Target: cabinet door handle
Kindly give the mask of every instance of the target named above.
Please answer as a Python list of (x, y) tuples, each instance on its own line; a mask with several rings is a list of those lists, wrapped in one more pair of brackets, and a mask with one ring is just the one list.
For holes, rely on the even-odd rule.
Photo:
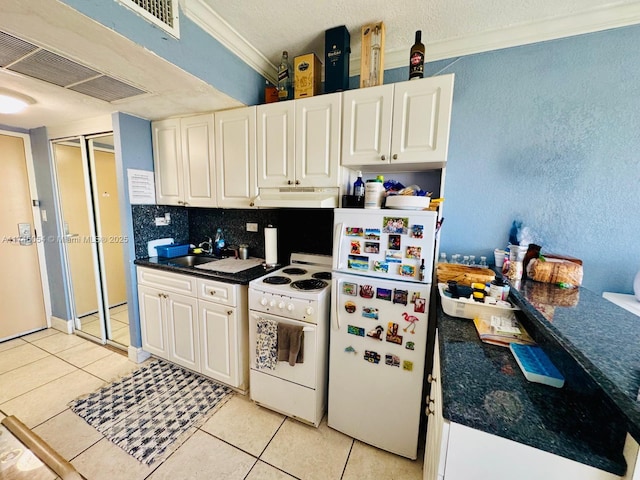
[(298, 181), (297, 179), (295, 182), (296, 185), (299, 185), (300, 183), (299, 179)]
[(232, 312), (234, 311), (231, 310), (227, 311), (227, 313), (228, 315), (232, 315), (234, 313)]
[(381, 161), (386, 161), (386, 156), (384, 155), (381, 156)]
[(290, 181), (289, 179), (287, 182), (288, 185), (291, 185), (292, 183), (291, 179)]
[(397, 160), (398, 156), (397, 154), (393, 154), (392, 158), (393, 160)]
[(215, 296), (216, 292), (215, 290), (211, 290), (210, 289), (209, 294), (213, 296), (214, 294)]

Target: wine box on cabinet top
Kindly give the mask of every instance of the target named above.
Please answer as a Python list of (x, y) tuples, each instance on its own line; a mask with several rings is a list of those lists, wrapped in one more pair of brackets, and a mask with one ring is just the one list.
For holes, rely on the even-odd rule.
[(321, 63), (318, 57), (314, 53), (311, 53), (299, 56), (296, 56), (294, 60), (294, 99), (306, 98), (320, 94), (321, 82)]
[(351, 51), (350, 46), (350, 35), (348, 30), (344, 25), (325, 30), (325, 75), (324, 92), (329, 93), (348, 90), (349, 84), (349, 71), (350, 55)]
[(379, 85), (383, 85), (384, 67), (385, 29), (385, 24), (382, 22), (372, 24), (364, 25), (361, 30), (361, 57), (360, 88)]

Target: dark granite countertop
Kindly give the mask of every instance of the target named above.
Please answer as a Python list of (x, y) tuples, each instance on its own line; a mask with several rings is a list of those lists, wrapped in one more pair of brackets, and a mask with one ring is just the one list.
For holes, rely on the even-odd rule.
[(247, 285), (251, 281), (275, 270), (280, 267), (270, 268), (266, 268), (262, 266), (255, 267), (236, 273), (228, 273), (206, 270), (193, 267), (183, 266), (174, 263), (171, 258), (157, 257), (151, 257), (149, 258), (141, 258), (134, 261), (135, 265), (159, 269), (176, 273), (180, 273), (223, 282), (227, 283)]
[[(569, 357), (563, 356), (561, 349), (543, 348), (557, 354), (552, 359), (567, 379), (562, 389), (527, 381), (508, 348), (486, 344), (480, 341), (472, 320), (448, 316), (442, 311), (438, 298), (437, 319), (439, 338), (444, 417), (453, 422), (508, 439), (622, 476), (627, 468), (622, 452), (626, 434), (625, 424), (602, 392)], [(518, 316), (524, 325), (524, 312), (519, 312)], [(537, 339), (530, 327), (528, 331)]]

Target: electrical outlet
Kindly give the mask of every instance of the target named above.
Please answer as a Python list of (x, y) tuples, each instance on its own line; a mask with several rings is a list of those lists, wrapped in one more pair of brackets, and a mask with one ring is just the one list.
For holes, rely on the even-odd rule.
[(247, 223), (246, 226), (246, 230), (249, 232), (258, 232), (258, 224), (256, 223)]
[(167, 226), (169, 223), (165, 217), (155, 217), (155, 225), (158, 226)]

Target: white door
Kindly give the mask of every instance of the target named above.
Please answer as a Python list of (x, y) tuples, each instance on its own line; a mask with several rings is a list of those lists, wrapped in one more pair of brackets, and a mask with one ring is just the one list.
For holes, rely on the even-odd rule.
[[(35, 191), (35, 183), (30, 185), (31, 158), (28, 135), (8, 133), (0, 135), (0, 151), (2, 155), (3, 174), (0, 178), (0, 190), (2, 194), (3, 211), (0, 220), (0, 262), (2, 269), (0, 280), (0, 340), (47, 327), (46, 310), (42, 286), (43, 282), (40, 267), (38, 251), (39, 245), (35, 238), (34, 210), (31, 199), (38, 198)], [(28, 225), (28, 233), (20, 242), (19, 223)], [(38, 222), (38, 235), (42, 231)]]
[(216, 148), (215, 152), (218, 207), (223, 208), (248, 208), (252, 200), (257, 196), (255, 135), (256, 129), (256, 106), (225, 111), (215, 113), (215, 128)]
[(168, 357), (168, 352), (167, 335), (165, 321), (165, 300), (166, 294), (159, 290), (144, 286), (138, 286), (138, 295), (140, 318), (142, 342), (142, 346), (144, 350), (152, 354), (165, 359)]
[(317, 369), (317, 340), (316, 325), (258, 312), (250, 312), (249, 317), (249, 334), (250, 368), (256, 370), (257, 323), (260, 318), (269, 319), (283, 324), (303, 327), (303, 363), (296, 363), (292, 368), (287, 361), (278, 361), (276, 369), (261, 369), (257, 371), (313, 389), (317, 388), (317, 381), (316, 377)]
[(214, 171), (215, 160), (214, 155), (214, 114), (207, 114), (184, 118), (180, 119), (184, 188), (184, 201), (186, 206), (211, 207), (216, 207), (216, 197)]
[(258, 187), (262, 188), (275, 187), (283, 187), (295, 184), (295, 157), (294, 153), (295, 111), (295, 101), (285, 101), (257, 106), (257, 139)]
[(403, 82), (394, 84), (394, 95), (393, 118), (391, 153), (391, 163), (428, 163), (441, 164), (446, 162), (447, 157), (453, 90), (453, 75), (444, 75), (420, 80)]
[(183, 174), (180, 119), (168, 119), (152, 123), (152, 141), (156, 189), (156, 203), (163, 205), (184, 205)]
[(232, 386), (239, 386), (239, 368), (237, 364), (239, 353), (237, 349), (238, 321), (236, 309), (206, 301), (199, 300), (199, 326), (201, 350), (200, 354), (201, 362), (201, 373)]
[(341, 128), (341, 93), (335, 93), (304, 99), (296, 100), (295, 105), (296, 110), (295, 115), (295, 143), (296, 185), (304, 187), (339, 187), (339, 165)]
[(192, 297), (172, 293), (166, 295), (165, 300), (166, 327), (168, 343), (168, 359), (178, 364), (198, 372), (200, 368), (199, 339), (197, 316), (198, 312), (197, 299)]
[(393, 102), (393, 84), (353, 90), (343, 92), (342, 165), (347, 166), (354, 166), (388, 164), (390, 160), (391, 140), (391, 126)]

